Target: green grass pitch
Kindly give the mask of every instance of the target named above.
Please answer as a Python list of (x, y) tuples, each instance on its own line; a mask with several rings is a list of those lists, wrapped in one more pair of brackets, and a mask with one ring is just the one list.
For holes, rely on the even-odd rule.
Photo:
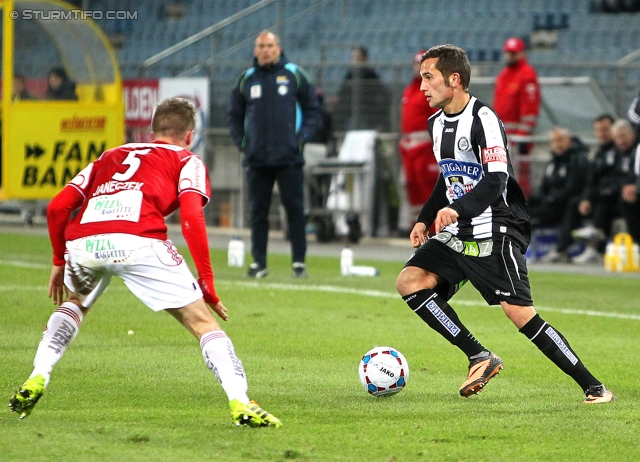
[[(287, 255), (270, 255), (270, 276), (255, 282), (244, 277), (245, 268), (227, 268), (225, 251), (212, 251), (218, 293), (229, 310), (230, 320), (222, 325), (231, 338), (248, 374), (250, 396), (283, 421), (282, 429), (237, 428), (231, 425), (225, 394), (204, 364), (197, 341), (168, 314), (151, 312), (116, 279), (85, 319), (78, 337), (55, 368), (49, 387), (31, 416), (21, 421), (5, 407), (0, 414), (0, 460), (9, 461), (437, 461), (640, 461), (640, 419), (638, 377), (640, 334), (639, 279), (531, 272), (534, 299), (541, 315), (563, 333), (586, 365), (616, 394), (617, 402), (598, 406), (582, 405), (582, 391), (538, 351), (496, 307), (487, 307), (473, 289), (467, 286), (451, 301), (461, 318), (479, 340), (502, 357), (506, 367), (481, 394), (467, 399), (458, 396), (458, 388), (466, 376), (467, 358), (428, 328), (395, 294), (394, 282), (402, 262), (373, 262), (382, 273), (377, 278), (341, 278), (337, 258), (311, 257), (308, 261), (310, 278), (300, 281), (291, 279)], [(0, 233), (0, 388), (5, 403), (31, 372), (34, 353), (47, 319), (54, 307), (46, 295), (50, 264), (50, 247), (46, 237)], [(406, 355), (411, 373), (406, 389), (391, 398), (372, 398), (360, 386), (357, 369), (361, 355), (375, 345), (391, 345)]]

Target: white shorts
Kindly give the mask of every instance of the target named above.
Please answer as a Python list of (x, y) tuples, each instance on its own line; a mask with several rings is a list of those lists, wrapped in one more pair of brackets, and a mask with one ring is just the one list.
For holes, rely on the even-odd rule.
[(66, 242), (67, 249), (64, 282), (68, 289), (76, 294), (84, 307), (89, 308), (107, 288), (113, 275), (120, 277), (132, 293), (145, 304), (154, 311), (183, 307), (197, 300), (204, 295), (184, 259), (170, 240), (164, 241), (132, 235), (115, 233), (90, 236)]

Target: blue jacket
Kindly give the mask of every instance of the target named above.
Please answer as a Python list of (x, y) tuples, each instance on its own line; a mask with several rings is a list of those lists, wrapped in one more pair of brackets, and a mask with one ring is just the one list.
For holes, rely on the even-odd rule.
[(266, 166), (303, 165), (304, 160), (300, 146), (312, 136), (320, 121), (319, 103), (314, 88), (303, 70), (295, 64), (288, 62), (282, 53), (277, 64), (270, 66), (259, 66), (255, 57), (253, 67), (240, 74), (233, 88), (227, 113), (227, 119), (231, 136), (237, 147), (244, 152), (243, 166)]

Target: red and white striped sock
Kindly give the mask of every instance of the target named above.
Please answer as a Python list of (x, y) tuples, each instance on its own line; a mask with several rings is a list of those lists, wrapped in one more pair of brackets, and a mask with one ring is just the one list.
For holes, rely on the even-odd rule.
[(54, 366), (62, 356), (71, 342), (78, 334), (79, 328), (84, 316), (80, 308), (76, 305), (70, 302), (64, 302), (60, 306), (50, 317), (36, 353), (34, 361), (34, 369), (30, 377), (40, 374), (46, 378), (45, 386), (48, 385), (51, 372)]
[(247, 393), (248, 385), (242, 363), (235, 353), (233, 344), (224, 331), (220, 330), (215, 330), (203, 335), (200, 340), (203, 356), (208, 367), (215, 375), (228, 397), (229, 401), (236, 399), (244, 403), (250, 402)]

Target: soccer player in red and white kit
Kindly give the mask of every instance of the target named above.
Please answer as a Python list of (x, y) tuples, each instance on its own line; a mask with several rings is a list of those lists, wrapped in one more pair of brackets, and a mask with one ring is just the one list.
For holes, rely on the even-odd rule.
[[(130, 143), (107, 151), (73, 178), (51, 202), (47, 210), (49, 233), (53, 250), (53, 264), (48, 293), (59, 307), (51, 316), (36, 353), (33, 373), (11, 399), (9, 407), (23, 418), (28, 416), (48, 385), (52, 370), (78, 332), (83, 319), (93, 304), (109, 285), (112, 276), (119, 276), (135, 296), (154, 311), (166, 311), (174, 317), (199, 340), (206, 364), (215, 375), (228, 396), (232, 420), (237, 425), (280, 427), (281, 422), (248, 398), (246, 376), (241, 362), (236, 355), (232, 343), (208, 309), (207, 303), (222, 320), (227, 320), (227, 310), (216, 294), (204, 217), (202, 208), (209, 200), (209, 180), (207, 171), (201, 160), (188, 150), (194, 136), (195, 112), (190, 102), (180, 98), (170, 98), (157, 105), (152, 119), (153, 143)], [(199, 278), (195, 280), (184, 259), (168, 238), (164, 218), (180, 207), (182, 232), (194, 261)], [(79, 213), (71, 219), (71, 212), (77, 209)]]

